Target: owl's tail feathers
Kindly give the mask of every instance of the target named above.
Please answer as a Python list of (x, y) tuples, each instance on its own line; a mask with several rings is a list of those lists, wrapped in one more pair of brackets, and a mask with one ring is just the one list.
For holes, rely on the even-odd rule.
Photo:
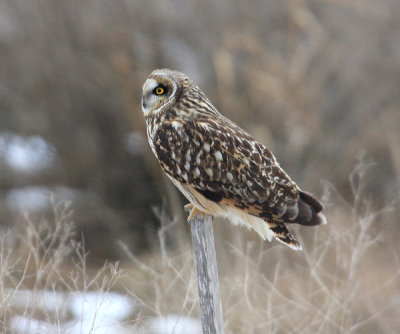
[(302, 249), (301, 245), (299, 243), (295, 238), (292, 233), (290, 233), (286, 226), (282, 223), (275, 223), (267, 222), (269, 228), (273, 233), (275, 238), (279, 241), (292, 249), (301, 251)]
[(327, 223), (326, 217), (320, 212), (323, 210), (323, 204), (319, 201), (312, 195), (306, 192), (300, 192), (300, 197), (295, 209), (296, 213), (294, 214), (292, 219), (290, 219), (290, 214), (288, 213), (289, 219), (285, 219), (285, 222), (290, 223), (295, 223), (308, 226), (322, 225)]

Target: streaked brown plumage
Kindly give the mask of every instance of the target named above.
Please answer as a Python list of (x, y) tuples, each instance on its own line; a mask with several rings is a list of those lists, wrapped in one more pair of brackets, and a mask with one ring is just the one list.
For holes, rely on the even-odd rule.
[(320, 212), (324, 206), (310, 194), (302, 191), (281, 168), (270, 150), (260, 143), (234, 123), (220, 114), (194, 82), (180, 72), (163, 69), (153, 71), (143, 86), (142, 107), (146, 120), (149, 143), (163, 170), (188, 199), (192, 210), (191, 217), (198, 211), (216, 216), (226, 216), (235, 224), (243, 224), (256, 230), (260, 236), (269, 240), (273, 237), (294, 249), (302, 248), (284, 224), (296, 223), (303, 225), (317, 225), (325, 223), (326, 219)]

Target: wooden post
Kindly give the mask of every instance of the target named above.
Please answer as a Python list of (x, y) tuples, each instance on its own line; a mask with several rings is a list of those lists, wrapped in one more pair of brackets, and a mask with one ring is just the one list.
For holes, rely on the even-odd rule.
[(204, 218), (198, 213), (194, 219), (190, 221), (193, 246), (194, 253), (197, 270), (198, 286), (200, 305), (202, 324), (203, 334), (223, 334), (224, 330), (222, 310), (218, 276), (218, 272), (212, 222), (213, 220), (212, 216), (208, 215)]

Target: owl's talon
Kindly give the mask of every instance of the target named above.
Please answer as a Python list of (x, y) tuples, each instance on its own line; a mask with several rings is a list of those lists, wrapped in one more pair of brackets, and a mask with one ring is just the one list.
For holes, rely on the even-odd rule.
[(199, 213), (204, 220), (207, 215), (208, 214), (204, 212), (199, 210), (191, 203), (186, 205), (185, 205), (184, 209), (186, 212), (190, 212), (187, 220), (190, 222), (194, 220), (197, 215)]
[(184, 206), (184, 211), (186, 212), (190, 212), (194, 207), (195, 206), (191, 203), (188, 204)]

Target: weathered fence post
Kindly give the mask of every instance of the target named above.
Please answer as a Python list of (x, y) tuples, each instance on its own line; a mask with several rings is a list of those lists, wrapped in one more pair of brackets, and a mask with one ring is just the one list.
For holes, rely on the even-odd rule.
[(198, 213), (193, 220), (189, 221), (191, 228), (192, 239), (193, 247), (197, 270), (198, 286), (200, 305), (202, 324), (203, 334), (223, 334), (224, 332), (222, 309), (219, 285), (217, 264), (212, 221), (213, 217), (208, 215), (204, 218)]

